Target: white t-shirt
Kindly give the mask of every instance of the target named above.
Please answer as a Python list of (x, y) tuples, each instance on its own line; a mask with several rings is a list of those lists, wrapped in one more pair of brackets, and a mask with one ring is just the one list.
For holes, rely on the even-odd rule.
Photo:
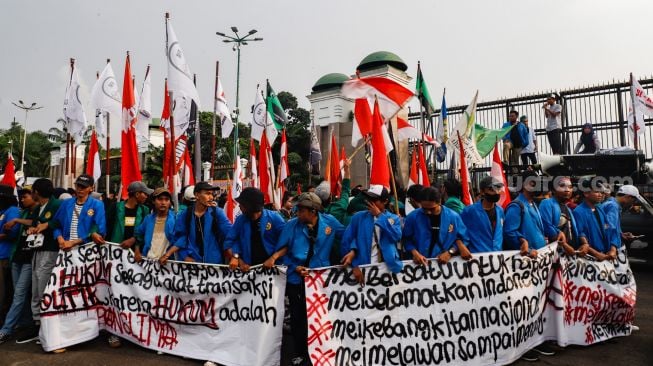
[(561, 105), (557, 103), (546, 107), (548, 110), (555, 113), (559, 113), (555, 116), (551, 116), (547, 117), (546, 129), (547, 131), (551, 131), (557, 129), (561, 129), (562, 127), (561, 117), (562, 107)]
[(379, 244), (376, 239), (377, 237), (380, 238), (380, 229), (381, 228), (376, 225), (377, 218), (375, 216), (374, 221), (375, 223), (374, 228), (374, 232), (372, 236), (371, 250), (370, 253), (371, 254), (370, 258), (370, 262), (371, 264), (375, 264), (380, 263), (379, 258), (380, 260), (380, 249)]

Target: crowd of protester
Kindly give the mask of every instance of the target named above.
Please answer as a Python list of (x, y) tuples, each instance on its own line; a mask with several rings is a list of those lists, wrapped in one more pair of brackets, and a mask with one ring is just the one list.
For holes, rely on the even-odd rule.
[[(200, 182), (182, 191), (178, 211), (172, 208), (172, 193), (165, 188), (150, 189), (142, 181), (129, 184), (127, 199), (117, 202), (111, 197), (100, 197), (94, 191), (95, 180), (87, 175), (79, 175), (71, 192), (54, 188), (50, 179), (40, 179), (16, 192), (11, 187), (0, 185), (0, 310), (0, 344), (13, 338), (19, 344), (38, 340), (40, 300), (59, 252), (89, 242), (100, 244), (112, 242), (132, 250), (137, 261), (156, 260), (163, 264), (170, 260), (228, 265), (233, 270), (247, 271), (254, 265), (269, 267), (279, 264), (288, 266), (286, 292), (294, 350), (293, 364), (308, 365), (306, 302), (303, 280), (311, 268), (338, 265), (351, 267), (354, 278), (363, 286), (362, 265), (384, 263), (392, 273), (402, 271), (404, 260), (410, 259), (422, 266), (431, 258), (443, 263), (458, 255), (466, 261), (478, 253), (517, 249), (522, 255), (533, 257), (547, 244), (556, 241), (566, 255), (591, 256), (600, 261), (615, 259), (622, 243), (633, 239), (633, 234), (621, 232), (620, 212), (641, 198), (635, 186), (621, 185), (614, 198), (608, 186), (587, 179), (577, 184), (576, 195), (570, 177), (557, 177), (546, 187), (533, 171), (523, 172), (520, 186), (505, 210), (497, 203), (506, 186), (490, 177), (481, 179), (476, 202), (467, 206), (460, 200), (462, 185), (453, 178), (427, 187), (413, 185), (398, 199), (383, 186), (351, 187), (349, 166), (346, 162), (340, 197), (331, 196), (329, 183), (324, 182), (297, 196), (285, 193), (278, 211), (264, 203), (264, 194), (257, 188), (244, 188), (236, 200), (241, 211), (232, 224), (223, 210), (227, 197), (209, 182)], [(554, 351), (545, 343), (523, 355), (523, 360), (536, 361), (540, 355), (553, 355)], [(107, 342), (112, 347), (121, 347), (120, 337), (110, 336)], [(513, 143), (514, 154), (521, 153)]]

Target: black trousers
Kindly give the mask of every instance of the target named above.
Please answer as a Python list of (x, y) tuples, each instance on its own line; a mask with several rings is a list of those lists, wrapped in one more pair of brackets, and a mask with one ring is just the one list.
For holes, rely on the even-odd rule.
[[(536, 153), (522, 153), (521, 156), (522, 165), (527, 165), (531, 164), (532, 165), (537, 164), (537, 160)], [(530, 164), (529, 162), (530, 159)]]
[(560, 129), (554, 129), (556, 130), (547, 131), (547, 137), (553, 154), (557, 154), (558, 155), (563, 154), (562, 143), (562, 130)]
[(287, 283), (286, 288), (286, 294), (289, 300), (290, 325), (294, 343), (293, 343), (296, 356), (302, 357), (310, 363), (310, 358), (308, 354), (307, 338), (308, 336), (308, 329), (306, 305), (305, 287), (303, 283), (298, 285)]

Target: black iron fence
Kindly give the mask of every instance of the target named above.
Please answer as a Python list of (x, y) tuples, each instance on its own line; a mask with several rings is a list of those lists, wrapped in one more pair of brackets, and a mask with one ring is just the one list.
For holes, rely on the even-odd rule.
[[(562, 106), (563, 146), (565, 153), (571, 154), (580, 136), (583, 124), (591, 122), (601, 141), (602, 149), (610, 149), (620, 147), (634, 147), (633, 138), (627, 128), (628, 109), (631, 104), (629, 81), (582, 88), (553, 91), (531, 95), (493, 101), (478, 103), (476, 122), (487, 128), (499, 129), (507, 119), (509, 111), (516, 110), (519, 114), (528, 116), (529, 124), (535, 131), (538, 149), (541, 153), (552, 154), (546, 135), (546, 118), (542, 107), (550, 94), (558, 95), (557, 103)], [(653, 124), (653, 118), (645, 118), (646, 128), (644, 134), (638, 137), (639, 148), (649, 158), (653, 157), (653, 129), (649, 127)], [(467, 106), (451, 106), (447, 109), (449, 132), (455, 127)], [(428, 134), (435, 136), (437, 123), (441, 110), (436, 110), (434, 114), (427, 119), (426, 129)], [(409, 120), (414, 126), (420, 128), (420, 113), (410, 113)], [(449, 151), (445, 162), (436, 164), (436, 171), (448, 169), (451, 156)], [(641, 85), (651, 93), (653, 86), (653, 77), (645, 80), (640, 80)], [(486, 158), (485, 165), (479, 170), (486, 170), (491, 164), (491, 154)], [(433, 148), (426, 153), (430, 157), (428, 161), (432, 161)]]

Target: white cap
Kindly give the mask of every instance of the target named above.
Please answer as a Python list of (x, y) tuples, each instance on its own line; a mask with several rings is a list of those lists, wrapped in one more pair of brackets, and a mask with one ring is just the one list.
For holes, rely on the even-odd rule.
[(195, 201), (196, 199), (194, 195), (194, 186), (192, 185), (186, 188), (184, 192), (184, 199), (188, 201)]
[(636, 198), (641, 201), (644, 201), (643, 197), (640, 195), (639, 191), (636, 186), (630, 185), (624, 185), (619, 188), (617, 195), (628, 195)]

